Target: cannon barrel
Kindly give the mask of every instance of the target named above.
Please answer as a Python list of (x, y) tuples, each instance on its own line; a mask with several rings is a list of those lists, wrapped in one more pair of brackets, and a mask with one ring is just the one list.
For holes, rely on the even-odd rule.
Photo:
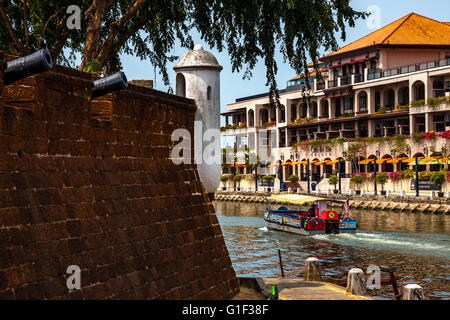
[(94, 86), (92, 90), (92, 99), (101, 96), (105, 95), (111, 92), (127, 88), (128, 86), (127, 78), (123, 72), (118, 72), (110, 76), (100, 79), (94, 81)]
[(29, 55), (19, 58), (7, 62), (7, 67), (4, 73), (4, 80), (5, 84), (10, 84), (14, 82), (32, 75), (42, 72), (47, 71), (53, 68), (53, 62), (50, 54), (47, 49), (41, 49)]

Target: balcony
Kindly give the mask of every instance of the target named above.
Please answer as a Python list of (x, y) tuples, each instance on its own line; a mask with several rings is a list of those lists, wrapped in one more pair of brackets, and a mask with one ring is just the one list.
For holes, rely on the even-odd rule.
[[(424, 100), (422, 105), (417, 105), (413, 104), (409, 110), (410, 114), (422, 114), (426, 113), (433, 112), (447, 111), (449, 106), (450, 106), (450, 98), (446, 97), (441, 97), (439, 98), (435, 98), (429, 99), (428, 104), (425, 104)], [(434, 104), (430, 103), (434, 101)]]
[(410, 73), (422, 71), (449, 66), (450, 66), (450, 58), (448, 59), (429, 61), (425, 62), (416, 64), (402, 66), (400, 67), (386, 70), (376, 69), (369, 69), (368, 76), (368, 80), (372, 80), (376, 79), (402, 75)]
[(378, 79), (382, 77), (383, 73), (382, 69), (369, 69), (367, 79), (370, 80)]
[(317, 82), (316, 86), (317, 90), (321, 90), (325, 89), (325, 83), (323, 82)]
[(345, 77), (341, 77), (341, 85), (348, 85), (352, 84), (352, 77), (350, 76), (343, 76)]
[(335, 80), (328, 80), (328, 88), (333, 88), (338, 87), (338, 79), (333, 79)]

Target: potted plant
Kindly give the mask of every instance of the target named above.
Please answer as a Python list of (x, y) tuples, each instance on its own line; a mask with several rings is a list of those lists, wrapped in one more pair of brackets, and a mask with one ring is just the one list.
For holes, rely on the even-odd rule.
[(297, 187), (297, 184), (299, 180), (299, 177), (297, 175), (293, 174), (294, 175), (289, 176), (288, 180), (296, 187)]
[(242, 180), (242, 176), (240, 175), (235, 175), (233, 179), (233, 181), (237, 183), (238, 184), (239, 184), (238, 188), (237, 186), (237, 191), (240, 191), (240, 182)]
[(363, 182), (363, 178), (362, 175), (356, 174), (358, 175), (354, 175), (351, 179), (351, 183), (352, 182), (357, 185), (357, 190), (355, 191), (357, 195), (361, 194), (361, 191), (359, 187), (362, 183)]
[(382, 187), (381, 195), (386, 195), (386, 191), (384, 190), (384, 186), (386, 183), (388, 179), (388, 174), (384, 173), (381, 173), (376, 176), (376, 183), (381, 185)]
[(270, 192), (271, 190), (270, 185), (271, 183), (274, 179), (274, 177), (270, 175), (267, 175), (263, 176), (264, 183), (265, 182), (269, 184), (268, 191)]
[(229, 176), (227, 175), (223, 175), (220, 177), (220, 181), (224, 183), (223, 184), (222, 190), (225, 191), (226, 189), (226, 183), (229, 179)]
[(338, 190), (336, 188), (337, 182), (338, 184), (339, 179), (337, 175), (331, 175), (328, 180), (328, 183), (332, 185), (334, 185), (334, 193), (337, 194), (338, 192)]
[(438, 196), (443, 198), (444, 194), (441, 190), (441, 188), (445, 181), (445, 172), (442, 170), (438, 171), (436, 171), (432, 173), (430, 180), (431, 183), (433, 183), (439, 187), (439, 189)]

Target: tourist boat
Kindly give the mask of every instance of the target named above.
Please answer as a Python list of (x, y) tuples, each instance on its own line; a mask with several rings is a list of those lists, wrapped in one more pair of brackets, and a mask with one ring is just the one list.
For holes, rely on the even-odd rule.
[(327, 209), (327, 204), (328, 200), (316, 200), (313, 210), (308, 211), (302, 210), (289, 210), (285, 207), (281, 207), (276, 210), (264, 210), (264, 217), (268, 229), (283, 231), (307, 236), (312, 235), (350, 233), (356, 233), (357, 227), (357, 221), (349, 217), (348, 199), (346, 203), (344, 216), (342, 220), (336, 211)]

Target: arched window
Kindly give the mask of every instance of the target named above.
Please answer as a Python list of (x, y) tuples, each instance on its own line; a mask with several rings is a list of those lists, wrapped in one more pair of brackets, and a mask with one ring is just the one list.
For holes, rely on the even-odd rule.
[(414, 101), (420, 100), (424, 100), (425, 98), (425, 86), (423, 82), (422, 81), (418, 81), (413, 85)]
[(207, 89), (207, 100), (211, 100), (211, 86), (208, 86)]
[(176, 95), (183, 97), (186, 97), (186, 84), (184, 75), (180, 73), (178, 73), (176, 77)]
[(317, 104), (316, 102), (312, 102), (311, 107), (311, 116), (317, 118), (318, 114), (318, 109)]
[(329, 117), (329, 104), (327, 99), (322, 99), (322, 113), (323, 117)]
[(292, 104), (291, 107), (291, 122), (294, 122), (297, 118), (297, 106), (296, 104)]
[(360, 112), (364, 112), (367, 111), (367, 95), (365, 91), (362, 91), (359, 95), (359, 110)]
[(393, 108), (395, 105), (395, 93), (393, 89), (388, 89), (385, 93), (385, 97), (384, 95), (385, 100), (384, 102), (386, 107), (391, 108)]
[(380, 94), (377, 90), (377, 92), (375, 92), (375, 111), (378, 111), (380, 109), (381, 105), (381, 99)]
[(248, 123), (250, 127), (253, 127), (254, 125), (254, 112), (253, 110), (249, 110), (248, 113)]

